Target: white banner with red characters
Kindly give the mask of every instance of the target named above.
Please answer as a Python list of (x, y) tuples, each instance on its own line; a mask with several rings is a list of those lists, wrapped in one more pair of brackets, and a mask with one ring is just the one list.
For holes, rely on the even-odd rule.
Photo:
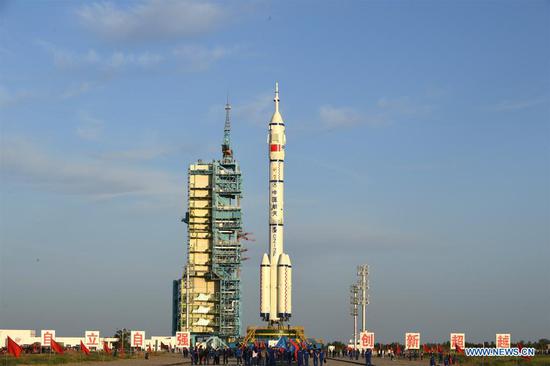
[(511, 334), (496, 334), (496, 348), (510, 348), (511, 346)]
[(55, 330), (41, 330), (41, 345), (47, 347), (51, 346), (51, 340), (54, 339), (55, 341)]
[(459, 349), (464, 350), (465, 348), (465, 334), (463, 333), (450, 333), (450, 348), (451, 350), (455, 350), (458, 345)]
[(374, 348), (375, 340), (375, 334), (372, 332), (365, 331), (360, 333), (360, 348), (365, 350), (368, 349), (372, 349)]
[(176, 332), (176, 347), (179, 348), (191, 348), (190, 332)]
[(420, 333), (406, 333), (405, 336), (405, 349), (408, 350), (418, 350), (420, 347)]
[(139, 348), (143, 348), (145, 343), (145, 331), (136, 331), (132, 330), (131, 333), (131, 347)]
[(85, 341), (83, 342), (88, 348), (92, 347), (99, 348), (100, 346), (100, 332), (98, 331), (87, 331), (89, 330), (85, 331)]

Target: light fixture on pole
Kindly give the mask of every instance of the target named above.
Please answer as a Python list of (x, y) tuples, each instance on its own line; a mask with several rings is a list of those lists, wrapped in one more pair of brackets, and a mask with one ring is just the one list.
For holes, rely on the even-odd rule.
[(361, 331), (364, 332), (366, 331), (366, 307), (369, 303), (368, 295), (369, 283), (368, 279), (369, 271), (369, 266), (366, 264), (358, 266), (357, 265), (358, 285), (357, 283), (359, 294), (359, 304), (361, 305), (362, 317), (362, 324)]
[(355, 284), (350, 286), (350, 315), (353, 316), (354, 321), (354, 325), (353, 338), (354, 342), (353, 349), (356, 350), (357, 348), (357, 325), (358, 307), (359, 301), (358, 294), (359, 290), (358, 286)]

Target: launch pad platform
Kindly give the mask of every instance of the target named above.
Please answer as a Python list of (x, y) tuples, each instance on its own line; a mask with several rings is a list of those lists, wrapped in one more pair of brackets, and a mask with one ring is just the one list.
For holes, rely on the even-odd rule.
[(251, 343), (258, 341), (262, 341), (266, 342), (270, 340), (277, 340), (283, 337), (287, 337), (292, 339), (296, 339), (301, 342), (306, 340), (304, 326), (286, 326), (251, 326), (247, 327), (247, 332), (245, 337), (243, 341), (244, 344)]

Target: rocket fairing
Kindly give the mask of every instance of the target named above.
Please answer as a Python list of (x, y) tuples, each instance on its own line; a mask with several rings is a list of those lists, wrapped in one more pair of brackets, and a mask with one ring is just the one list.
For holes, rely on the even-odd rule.
[(283, 250), (284, 216), (284, 166), (286, 138), (284, 121), (279, 111), (279, 100), (278, 83), (275, 85), (275, 111), (269, 124), (268, 144), (269, 160), (269, 254), (264, 254), (261, 265), (260, 288), (260, 314), (261, 318), (272, 323), (287, 321), (291, 315), (292, 269), (290, 258)]

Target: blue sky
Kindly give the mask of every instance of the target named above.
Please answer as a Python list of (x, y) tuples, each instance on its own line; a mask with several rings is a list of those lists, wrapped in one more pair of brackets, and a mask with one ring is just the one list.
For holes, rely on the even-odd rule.
[(254, 234), (243, 270), (243, 325), (258, 324), (258, 267), (267, 245), (267, 124), (272, 112), (273, 82), (280, 82), (282, 113), (287, 126), (286, 201), (286, 250), (292, 257), (295, 276), (293, 323), (306, 326), (307, 335), (348, 341), (353, 331), (348, 302), (349, 285), (355, 280), (355, 266), (367, 262), (372, 268), (367, 323), (381, 341), (402, 340), (404, 331), (421, 331), (423, 340), (446, 340), (450, 331), (466, 332), (468, 340), (492, 340), (495, 333), (511, 331), (513, 340), (549, 338), (550, 174), (550, 4), (546, 1), (407, 1), (247, 2), (149, 1), (131, 2), (1, 2), (0, 11), (0, 322), (3, 328), (56, 329), (60, 335), (75, 335), (86, 329), (98, 329), (110, 335), (118, 326), (144, 330), (160, 336), (170, 332), (171, 281), (180, 275), (185, 259), (186, 227), (178, 220), (186, 211), (186, 166), (198, 159), (219, 158), (223, 129), (225, 95), (229, 92), (233, 108), (233, 146), (244, 172), (246, 229)]

